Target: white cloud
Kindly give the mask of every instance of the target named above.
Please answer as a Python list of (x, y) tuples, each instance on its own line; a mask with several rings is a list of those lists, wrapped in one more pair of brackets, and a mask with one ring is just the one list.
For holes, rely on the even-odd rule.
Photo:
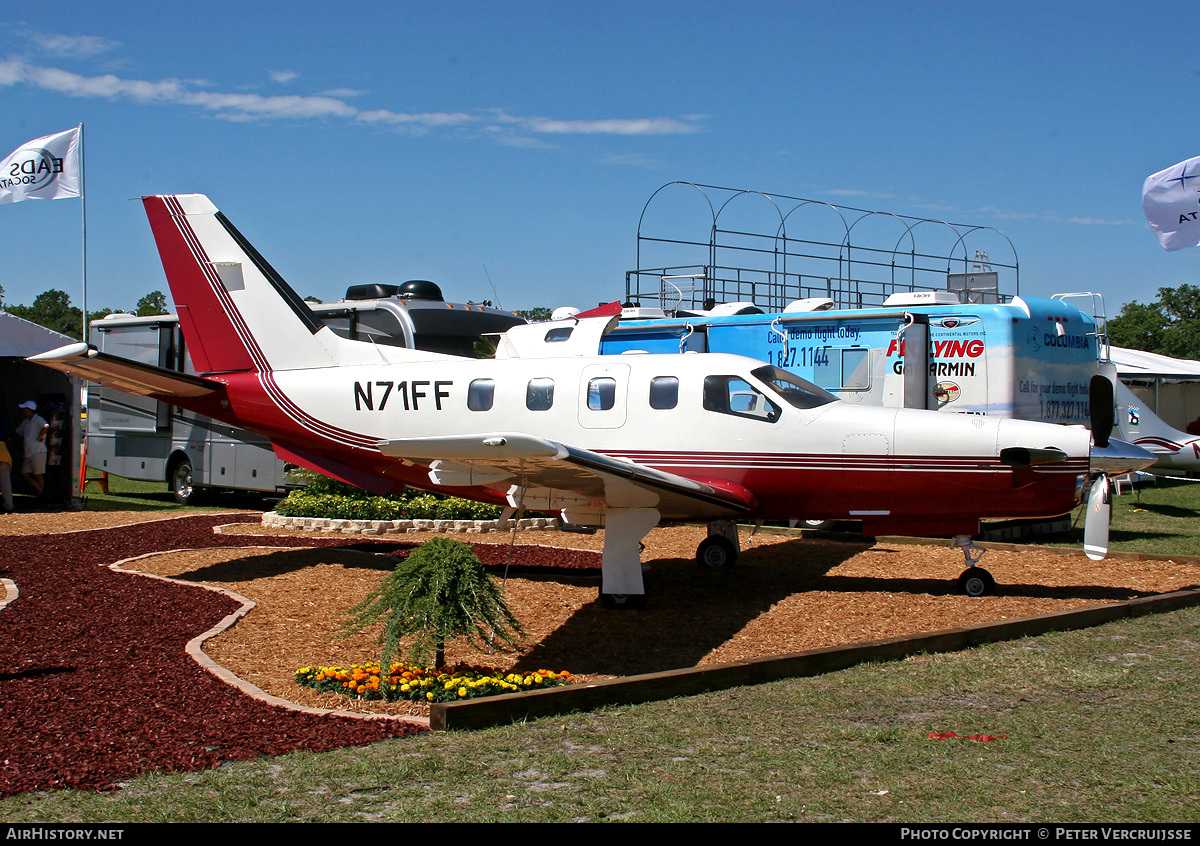
[[(481, 110), (477, 113), (446, 111), (408, 113), (386, 109), (361, 110), (345, 100), (362, 92), (339, 89), (315, 95), (283, 95), (271, 96), (201, 90), (208, 84), (195, 80), (165, 79), (156, 81), (127, 79), (111, 74), (87, 76), (57, 68), (37, 66), (16, 57), (0, 61), (0, 85), (24, 84), (74, 97), (98, 97), (129, 100), (145, 104), (173, 104), (200, 108), (220, 118), (238, 121), (270, 119), (310, 119), (343, 118), (365, 124), (387, 126), (412, 134), (441, 130), (471, 128), (502, 143), (523, 146), (545, 146), (535, 138), (540, 135), (596, 134), (626, 136), (684, 134), (700, 131), (694, 119), (668, 117), (566, 120), (535, 116), (515, 116), (498, 109)], [(269, 71), (275, 82), (288, 82), (298, 77), (294, 71)]]
[(894, 198), (896, 194), (864, 189), (827, 189), (825, 193), (837, 196), (859, 197), (880, 198)]
[(461, 126), (478, 123), (480, 118), (466, 113), (433, 112), (429, 113), (404, 113), (383, 109), (361, 111), (356, 114), (356, 119), (361, 122), (375, 124), (382, 124), (411, 129), (417, 131), (444, 127)]
[(627, 154), (613, 154), (602, 157), (598, 161), (602, 164), (611, 164), (636, 167), (648, 169), (656, 169), (663, 166), (662, 161), (651, 156), (635, 153), (629, 153)]
[(97, 36), (74, 36), (39, 33), (28, 33), (27, 38), (43, 52), (55, 56), (71, 58), (87, 58), (119, 47), (121, 43)]
[(673, 118), (607, 119), (593, 120), (563, 120), (538, 117), (519, 119), (519, 123), (530, 131), (537, 133), (562, 134), (651, 135), (684, 134), (700, 131), (696, 124)]

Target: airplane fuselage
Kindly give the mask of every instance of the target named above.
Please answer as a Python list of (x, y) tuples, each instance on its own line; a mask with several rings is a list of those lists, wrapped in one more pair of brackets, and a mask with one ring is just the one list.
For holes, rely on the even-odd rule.
[[(499, 360), (450, 359), (222, 375), (228, 387), (229, 409), (207, 408), (205, 412), (262, 433), (278, 442), (411, 485), (434, 489), (426, 464), (382, 456), (376, 444), (389, 440), (520, 431), (719, 486), (732, 485), (752, 492), (755, 503), (748, 516), (758, 519), (792, 518), (861, 519), (876, 530), (941, 535), (975, 532), (979, 517), (1047, 516), (1068, 511), (1076, 504), (1088, 466), (1089, 434), (1079, 429), (982, 417), (949, 417), (929, 412), (857, 407), (831, 398), (807, 408), (794, 407), (754, 373), (762, 364), (738, 356), (712, 356), (645, 355)], [(997, 458), (1003, 448), (1031, 444), (1065, 450), (1069, 460), (1036, 469), (1010, 467)], [(482, 491), (453, 486), (453, 492), (501, 502), (506, 485)], [(689, 516), (664, 512), (664, 520)]]

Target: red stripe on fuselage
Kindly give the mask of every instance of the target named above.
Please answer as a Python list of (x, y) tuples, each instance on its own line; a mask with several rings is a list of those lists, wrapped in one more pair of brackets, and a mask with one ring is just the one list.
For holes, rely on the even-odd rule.
[(173, 197), (144, 197), (143, 202), (156, 242), (193, 363), (199, 372), (224, 372), (249, 370), (254, 364), (243, 342), (228, 319), (220, 300), (215, 294), (208, 276), (208, 268), (198, 261), (186, 234), (177, 221), (183, 214)]

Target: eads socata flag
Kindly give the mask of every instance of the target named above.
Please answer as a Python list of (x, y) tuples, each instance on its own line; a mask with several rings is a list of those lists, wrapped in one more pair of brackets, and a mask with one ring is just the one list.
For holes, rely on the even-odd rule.
[(80, 128), (70, 130), (32, 140), (21, 146), (0, 163), (0, 203), (8, 203), (31, 199), (54, 199), (80, 196)]
[(1146, 218), (1163, 248), (1169, 252), (1200, 245), (1200, 157), (1194, 157), (1147, 177), (1143, 189), (1143, 207)]

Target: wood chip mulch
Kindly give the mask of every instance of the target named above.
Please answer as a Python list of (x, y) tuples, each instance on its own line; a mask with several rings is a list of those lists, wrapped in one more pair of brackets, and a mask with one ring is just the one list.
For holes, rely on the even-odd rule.
[[(0, 574), (17, 582), (21, 597), (0, 612), (0, 761), (0, 795), (53, 786), (106, 787), (149, 769), (190, 770), (257, 755), (364, 743), (413, 731), (395, 723), (310, 715), (265, 705), (225, 685), (184, 655), (183, 645), (234, 610), (233, 599), (207, 591), (115, 572), (99, 565), (146, 553), (186, 549), (142, 558), (127, 565), (143, 572), (225, 588), (258, 603), (239, 623), (204, 646), (220, 665), (274, 695), (310, 707), (393, 714), (424, 713), (413, 705), (358, 702), (296, 686), (293, 673), (300, 666), (361, 663), (379, 656), (373, 632), (347, 639), (339, 634), (348, 609), (375, 587), (399, 558), (433, 535), (413, 534), (370, 539), (273, 529), (248, 521), (213, 532), (213, 526), (235, 520), (226, 513), (93, 531), (5, 538)], [(586, 680), (737, 660), (1048, 612), (1174, 590), (1200, 583), (1200, 566), (1190, 562), (1112, 560), (1093, 564), (1083, 557), (1036, 550), (990, 551), (984, 562), (1002, 584), (999, 594), (975, 600), (955, 594), (952, 580), (962, 569), (962, 554), (945, 546), (832, 541), (743, 533), (739, 566), (728, 570), (699, 569), (692, 560), (702, 527), (657, 528), (645, 540), (647, 611), (619, 613), (601, 610), (597, 598), (602, 535), (524, 532), (510, 552), (508, 535), (456, 536), (472, 543), (493, 574), (505, 580), (506, 597), (527, 633), (520, 653), (481, 653), (462, 643), (448, 646), (448, 660), (509, 670), (564, 669)]]
[[(184, 653), (187, 641), (211, 628), (237, 607), (231, 599), (211, 591), (118, 573), (96, 565), (143, 553), (183, 547), (228, 547), (244, 540), (213, 534), (212, 526), (231, 521), (226, 515), (193, 517), (74, 534), (17, 536), (4, 539), (0, 575), (17, 584), (20, 596), (0, 611), (0, 795), (57, 787), (105, 789), (148, 770), (187, 771), (214, 767), (222, 762), (301, 749), (322, 750), (411, 734), (417, 730), (412, 724), (315, 715), (267, 705), (218, 680)], [(276, 546), (327, 545), (331, 540), (270, 539)]]

